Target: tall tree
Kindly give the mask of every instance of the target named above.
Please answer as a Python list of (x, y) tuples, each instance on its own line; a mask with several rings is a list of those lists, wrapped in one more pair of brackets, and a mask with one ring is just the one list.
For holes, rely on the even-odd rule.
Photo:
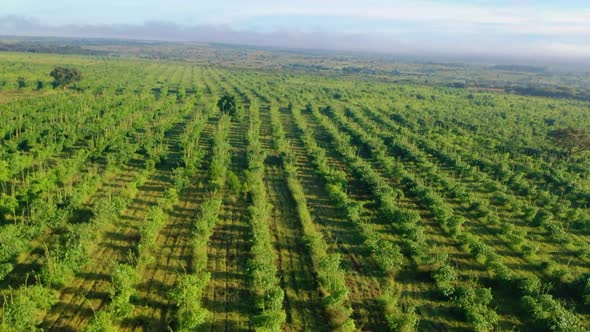
[(65, 87), (70, 84), (77, 82), (79, 82), (82, 78), (81, 72), (78, 69), (74, 68), (61, 67), (57, 67), (52, 70), (50, 74), (54, 79), (53, 85), (56, 87), (60, 86)]
[(576, 128), (569, 126), (571, 127), (556, 129), (550, 132), (549, 136), (556, 144), (565, 149), (569, 157), (588, 151), (590, 151), (590, 134), (586, 131), (580, 128)]
[(237, 102), (235, 96), (231, 95), (225, 95), (218, 100), (217, 105), (219, 109), (222, 113), (224, 113), (228, 114), (233, 117), (237, 112)]

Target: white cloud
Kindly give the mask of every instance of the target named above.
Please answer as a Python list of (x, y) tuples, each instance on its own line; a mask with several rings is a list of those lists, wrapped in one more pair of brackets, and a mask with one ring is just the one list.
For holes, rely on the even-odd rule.
[(456, 4), (432, 1), (374, 1), (332, 0), (315, 1), (309, 0), (282, 2), (277, 1), (256, 0), (247, 2), (247, 6), (234, 9), (229, 8), (219, 16), (207, 18), (211, 23), (221, 23), (228, 24), (264, 16), (296, 15), (303, 16), (319, 16), (397, 21), (438, 24), (447, 24), (451, 26), (495, 25), (518, 28), (522, 31), (534, 31), (541, 27), (545, 33), (557, 33), (587, 31), (590, 27), (590, 10), (567, 9), (567, 5), (560, 9), (549, 10), (520, 3), (508, 6), (491, 6)]
[[(427, 0), (404, 1), (398, 0), (302, 0), (287, 1), (265, 0), (222, 0), (204, 3), (194, 0), (105, 0), (99, 2), (86, 0), (63, 0), (56, 4), (39, 0), (11, 1), (0, 13), (17, 9), (39, 19), (36, 32), (67, 34), (83, 32), (92, 36), (105, 36), (125, 32), (128, 37), (142, 38), (184, 40), (218, 38), (225, 41), (283, 46), (338, 48), (362, 48), (386, 51), (392, 50), (423, 51), (516, 54), (540, 54), (581, 57), (590, 57), (590, 9), (568, 8), (567, 3), (560, 6), (539, 5), (532, 1), (475, 1), (471, 3)], [(0, 33), (27, 33), (25, 28), (8, 29), (0, 16)], [(167, 27), (141, 24), (146, 21), (173, 22), (183, 26), (172, 25)], [(58, 28), (63, 25), (67, 23), (78, 24), (76, 28)], [(26, 27), (28, 23), (20, 21), (20, 25)], [(289, 16), (289, 22), (280, 20)], [(267, 22), (263, 18), (276, 18)], [(66, 3), (69, 10), (63, 10)]]

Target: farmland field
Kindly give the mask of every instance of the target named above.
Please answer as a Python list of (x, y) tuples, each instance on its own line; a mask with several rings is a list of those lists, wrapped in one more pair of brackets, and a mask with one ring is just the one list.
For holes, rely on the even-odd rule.
[[(0, 331), (118, 331), (248, 331), (365, 331), (452, 330), (585, 331), (590, 329), (590, 160), (587, 154), (567, 150), (549, 137), (557, 128), (573, 127), (590, 131), (590, 102), (580, 98), (557, 98), (520, 95), (492, 89), (470, 89), (416, 81), (394, 82), (375, 75), (348, 75), (215, 63), (151, 59), (0, 52)], [(76, 67), (82, 74), (82, 81), (65, 87), (53, 87), (49, 73), (57, 66)], [(236, 106), (226, 113), (218, 102), (232, 95)]]

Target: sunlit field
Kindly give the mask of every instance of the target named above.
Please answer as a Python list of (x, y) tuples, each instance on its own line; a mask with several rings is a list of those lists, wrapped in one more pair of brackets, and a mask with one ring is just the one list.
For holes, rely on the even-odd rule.
[[(401, 80), (383, 78), (392, 72), (342, 72), (343, 64), (331, 63), (327, 69), (255, 65), (253, 58), (224, 64), (156, 59), (0, 52), (0, 324), (1, 331), (117, 331), (234, 331), (251, 330), (274, 331), (412, 331), (455, 330), (584, 331), (590, 328), (590, 167), (589, 156), (590, 102), (585, 100), (583, 87), (567, 95), (532, 96), (533, 92), (494, 88), (493, 69), (479, 71), (488, 87), (476, 88), (447, 79), (448, 66), (426, 78)], [(62, 82), (49, 74), (57, 67), (75, 68), (82, 77)], [(532, 75), (517, 68), (502, 68), (506, 79)], [(564, 80), (546, 75), (547, 86)]]

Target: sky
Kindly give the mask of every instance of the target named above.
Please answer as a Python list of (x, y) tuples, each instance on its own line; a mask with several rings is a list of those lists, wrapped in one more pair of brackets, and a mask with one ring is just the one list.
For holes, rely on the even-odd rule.
[(103, 0), (99, 1), (77, 0), (0, 0), (0, 35), (53, 35), (57, 36), (123, 38), (183, 41), (222, 42), (284, 47), (374, 51), (379, 52), (414, 54), (425, 52), (447, 54), (522, 56), (535, 57), (590, 58), (590, 0), (511, 0), (486, 1), (482, 0), (420, 0), (410, 1), (388, 0), (294, 0), (290, 1), (268, 0), (219, 0), (215, 1), (179, 0)]

